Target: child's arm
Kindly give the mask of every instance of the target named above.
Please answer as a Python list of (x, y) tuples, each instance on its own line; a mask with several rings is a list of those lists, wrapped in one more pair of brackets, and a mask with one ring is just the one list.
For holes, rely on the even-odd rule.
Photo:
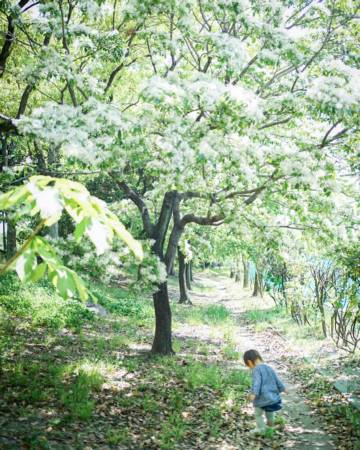
[(279, 392), (285, 392), (286, 389), (285, 386), (278, 376), (274, 370), (274, 372), (276, 384), (279, 390)]
[(255, 368), (254, 370), (253, 368), (252, 378), (251, 397), (252, 397), (251, 400), (252, 400), (256, 399), (254, 398), (260, 395), (261, 385), (261, 372)]

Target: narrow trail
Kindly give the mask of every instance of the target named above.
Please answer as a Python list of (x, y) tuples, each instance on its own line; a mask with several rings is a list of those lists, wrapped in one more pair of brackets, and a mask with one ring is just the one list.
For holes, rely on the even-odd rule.
[[(239, 324), (234, 339), (237, 349), (241, 353), (250, 348), (256, 348), (263, 356), (265, 361), (271, 365), (279, 374), (287, 387), (287, 394), (283, 395), (284, 407), (281, 414), (287, 419), (284, 432), (286, 438), (282, 448), (303, 449), (320, 449), (325, 450), (338, 448), (333, 437), (326, 430), (325, 425), (315, 411), (308, 406), (300, 392), (299, 386), (293, 378), (288, 366), (291, 356), (299, 357), (297, 350), (288, 348), (288, 345), (281, 336), (269, 331), (258, 332), (246, 323), (243, 316), (244, 312), (254, 309), (255, 303), (250, 291), (242, 288), (227, 277), (219, 276), (211, 278), (201, 274), (198, 278), (202, 285), (208, 288), (207, 293), (200, 293), (192, 292), (191, 299), (195, 305), (223, 304), (228, 309)], [(206, 334), (211, 332), (210, 327), (201, 327), (195, 326), (176, 334), (197, 336), (202, 339), (206, 339)], [(272, 302), (261, 299), (261, 307), (266, 308), (273, 306)], [(283, 353), (287, 355), (287, 360), (282, 358)], [(211, 337), (216, 338), (212, 332)]]

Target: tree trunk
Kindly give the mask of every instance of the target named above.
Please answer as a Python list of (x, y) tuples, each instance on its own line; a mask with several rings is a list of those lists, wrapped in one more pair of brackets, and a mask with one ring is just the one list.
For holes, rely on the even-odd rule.
[(159, 290), (153, 294), (153, 298), (155, 311), (155, 334), (152, 346), (152, 353), (165, 355), (174, 354), (172, 347), (171, 316), (171, 312), (167, 286), (167, 282), (159, 284)]
[(190, 281), (192, 282), (194, 281), (193, 272), (193, 263), (194, 262), (190, 261)]
[(259, 272), (258, 273), (258, 289), (261, 297), (263, 298), (263, 292), (264, 288), (263, 281), (263, 274)]
[(240, 282), (240, 272), (237, 271), (235, 275), (235, 282)]
[(13, 256), (16, 252), (17, 248), (16, 237), (16, 228), (14, 224), (11, 220), (8, 219), (7, 222), (6, 243), (6, 255), (7, 259), (8, 259)]
[(186, 287), (185, 260), (184, 254), (181, 252), (180, 247), (178, 247), (179, 275), (179, 280), (180, 296), (179, 303), (184, 304), (191, 304), (191, 302), (188, 296)]
[(258, 274), (256, 271), (255, 277), (254, 288), (252, 296), (254, 297), (258, 296), (259, 290), (259, 283)]
[(185, 264), (185, 270), (186, 286), (188, 290), (192, 290), (191, 281), (191, 262)]
[(49, 227), (49, 236), (54, 239), (58, 239), (59, 237), (59, 225), (57, 222)]
[(244, 274), (243, 283), (243, 287), (246, 288), (249, 286), (249, 272), (248, 263), (243, 257), (243, 264)]

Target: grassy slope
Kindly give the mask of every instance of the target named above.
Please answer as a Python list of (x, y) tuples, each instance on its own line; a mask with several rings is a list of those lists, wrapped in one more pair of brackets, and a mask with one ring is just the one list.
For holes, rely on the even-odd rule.
[[(249, 386), (248, 374), (242, 369), (231, 367), (224, 369), (227, 362), (236, 360), (240, 356), (227, 341), (219, 350), (217, 343), (188, 340), (174, 342), (180, 356), (148, 359), (148, 351), (153, 331), (153, 311), (149, 299), (141, 299), (120, 290), (95, 284), (94, 288), (103, 304), (112, 314), (104, 319), (95, 317), (77, 301), (65, 302), (57, 296), (49, 286), (19, 285), (16, 278), (8, 275), (0, 284), (0, 360), (1, 364), (0, 391), (0, 448), (21, 448), (43, 449), (52, 448), (102, 448), (146, 449), (205, 448), (210, 444), (219, 449), (226, 441), (245, 446), (251, 419), (243, 410), (245, 391)], [(174, 305), (174, 327), (179, 328), (184, 324), (206, 323), (229, 330), (233, 325), (226, 308), (215, 306), (204, 308), (189, 308)]]

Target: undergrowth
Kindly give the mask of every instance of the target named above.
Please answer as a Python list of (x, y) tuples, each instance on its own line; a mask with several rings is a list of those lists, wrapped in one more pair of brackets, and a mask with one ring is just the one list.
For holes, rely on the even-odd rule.
[[(104, 286), (98, 283), (89, 287), (97, 300), (110, 313), (106, 318), (96, 316), (77, 300), (65, 301), (58, 296), (47, 282), (23, 285), (10, 273), (0, 280), (0, 392), (0, 415), (6, 419), (2, 426), (0, 448), (15, 448), (46, 449), (56, 445), (78, 449), (86, 447), (127, 449), (146, 448), (172, 449), (177, 446), (197, 446), (196, 442), (207, 438), (221, 441), (226, 433), (231, 436), (237, 430), (231, 425), (238, 420), (245, 424), (251, 419), (242, 412), (246, 391), (250, 384), (248, 371), (236, 368), (224, 369), (223, 360), (238, 360), (239, 353), (229, 337), (215, 359), (210, 359), (217, 347), (210, 342), (188, 339), (187, 343), (174, 338), (174, 347), (182, 356), (147, 359), (135, 350), (142, 344), (148, 349), (152, 338), (154, 318), (152, 303), (149, 299), (115, 287)], [(223, 330), (225, 336), (230, 336), (234, 323), (227, 308), (217, 305), (189, 308), (173, 304), (174, 326), (185, 324), (211, 325)]]

